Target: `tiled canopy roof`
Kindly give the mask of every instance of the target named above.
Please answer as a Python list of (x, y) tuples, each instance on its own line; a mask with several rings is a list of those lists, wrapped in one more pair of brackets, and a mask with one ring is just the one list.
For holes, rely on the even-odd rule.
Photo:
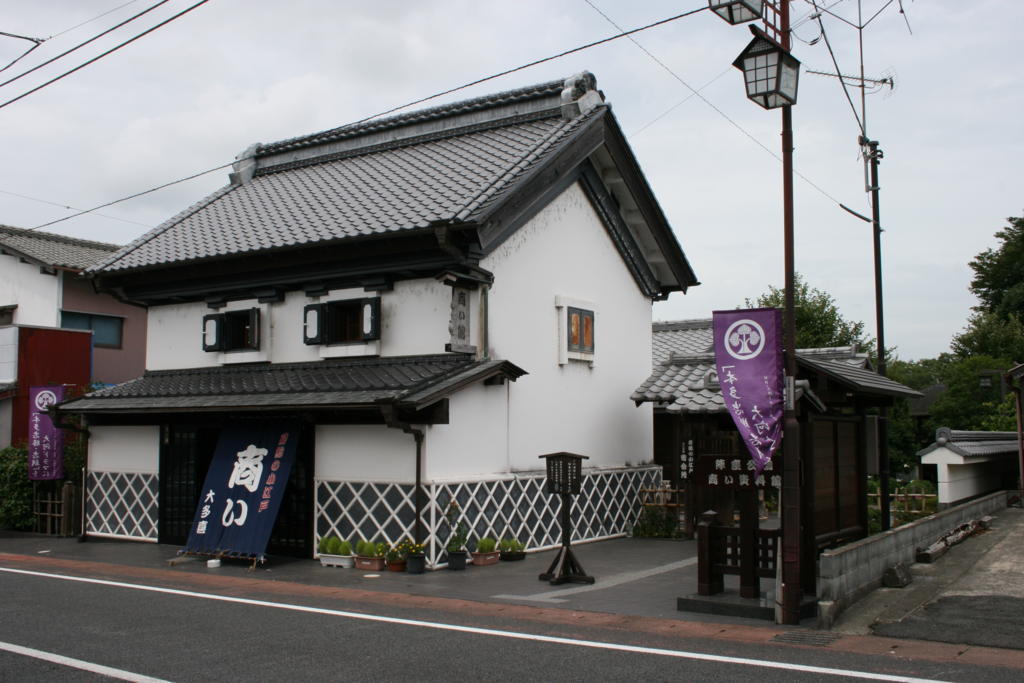
[(942, 448), (964, 457), (971, 457), (1012, 454), (1017, 453), (1019, 448), (1016, 432), (970, 431), (954, 430), (944, 427), (938, 429), (936, 433), (936, 441), (926, 448), (918, 452), (917, 456), (922, 456)]
[(57, 234), (0, 225), (0, 251), (30, 259), (42, 265), (77, 270), (83, 270), (105, 259), (118, 250), (118, 245), (73, 238)]
[[(664, 405), (670, 413), (710, 413), (725, 412), (726, 408), (719, 387), (706, 381), (715, 369), (713, 346), (712, 318), (667, 322), (654, 322), (653, 327), (652, 354), (655, 367), (650, 377), (630, 396), (636, 402), (652, 402)], [(854, 346), (808, 349), (797, 349), (798, 363), (804, 368), (810, 368), (865, 394), (916, 397), (919, 393), (868, 369), (868, 356)]]
[[(496, 198), (508, 192), (534, 168), (574, 139), (574, 134), (608, 109), (604, 104), (566, 121), (557, 105), (562, 82), (555, 82), (255, 147), (256, 170), (253, 178), (227, 186), (154, 229), (93, 269), (106, 272), (126, 271), (175, 262), (185, 262), (397, 232), (475, 221)], [(476, 113), (499, 107), (485, 116)]]
[(299, 363), (211, 367), (147, 372), (143, 377), (92, 393), (62, 405), (61, 411), (91, 413), (127, 411), (210, 410), (268, 407), (364, 407), (390, 402), (417, 407), (429, 404), (467, 385), (500, 374), (513, 380), (526, 373), (512, 364), (501, 360), (480, 361), (453, 355), (428, 355), (387, 358), (352, 359)]

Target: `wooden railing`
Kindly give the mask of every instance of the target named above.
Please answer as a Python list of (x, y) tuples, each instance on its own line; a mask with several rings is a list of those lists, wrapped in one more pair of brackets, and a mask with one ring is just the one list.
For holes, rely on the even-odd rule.
[(776, 575), (780, 529), (759, 529), (723, 526), (715, 524), (715, 512), (705, 512), (697, 526), (698, 554), (698, 594), (711, 595), (724, 591), (724, 574), (740, 575), (741, 593), (742, 597), (757, 597), (760, 591), (759, 578), (772, 578)]
[(78, 534), (81, 526), (80, 515), (80, 487), (66, 481), (62, 484), (38, 483), (34, 488), (33, 502), (34, 524), (34, 532), (48, 535), (71, 536)]

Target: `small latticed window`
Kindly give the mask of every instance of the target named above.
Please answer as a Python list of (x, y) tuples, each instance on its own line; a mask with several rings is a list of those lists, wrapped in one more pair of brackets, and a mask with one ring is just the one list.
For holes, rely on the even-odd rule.
[(337, 344), (367, 342), (380, 339), (380, 298), (363, 298), (334, 301), (307, 305), (304, 310), (304, 343), (309, 344)]

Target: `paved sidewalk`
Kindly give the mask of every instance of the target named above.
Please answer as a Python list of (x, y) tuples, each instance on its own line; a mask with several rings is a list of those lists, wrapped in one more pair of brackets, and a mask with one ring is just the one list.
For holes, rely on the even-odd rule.
[(1005, 648), (1024, 649), (1024, 509), (1007, 507), (996, 515), (991, 530), (981, 532), (952, 548), (933, 564), (916, 564), (911, 567), (913, 582), (905, 588), (878, 588), (841, 615), (833, 630), (842, 633), (863, 634)]

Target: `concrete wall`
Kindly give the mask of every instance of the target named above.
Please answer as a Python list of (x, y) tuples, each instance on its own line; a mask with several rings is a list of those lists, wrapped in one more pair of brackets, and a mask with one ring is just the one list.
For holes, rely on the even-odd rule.
[(59, 271), (55, 274), (42, 273), (38, 265), (23, 263), (15, 256), (0, 254), (0, 305), (18, 304), (12, 320), (14, 324), (36, 326), (57, 327), (59, 323), (58, 316), (61, 304), (61, 283), (63, 272)]
[[(539, 454), (566, 450), (589, 456), (588, 466), (618, 466), (652, 459), (652, 405), (634, 406), (628, 396), (651, 372), (651, 303), (638, 288), (579, 184), (565, 190), (480, 264), (496, 274), (490, 294), (490, 356), (510, 360), (530, 373), (517, 381), (510, 390), (510, 465), (512, 469), (536, 469)], [(570, 360), (560, 363), (561, 340), (558, 329), (565, 309), (555, 306), (558, 297), (584, 302), (596, 312), (593, 362)]]
[(316, 429), (315, 462), (315, 475), (318, 480), (390, 482), (411, 483), (415, 478), (415, 443), (412, 435), (381, 425), (318, 425)]
[(917, 549), (927, 547), (960, 524), (977, 519), (1006, 507), (1006, 492), (999, 492), (943, 511), (902, 526), (822, 553), (819, 558), (818, 569), (819, 628), (830, 628), (842, 611), (874, 589), (882, 585), (882, 579), (886, 570), (899, 562), (908, 566), (914, 563)]
[(88, 467), (90, 471), (157, 474), (159, 470), (160, 428), (156, 426), (91, 426), (88, 450)]

